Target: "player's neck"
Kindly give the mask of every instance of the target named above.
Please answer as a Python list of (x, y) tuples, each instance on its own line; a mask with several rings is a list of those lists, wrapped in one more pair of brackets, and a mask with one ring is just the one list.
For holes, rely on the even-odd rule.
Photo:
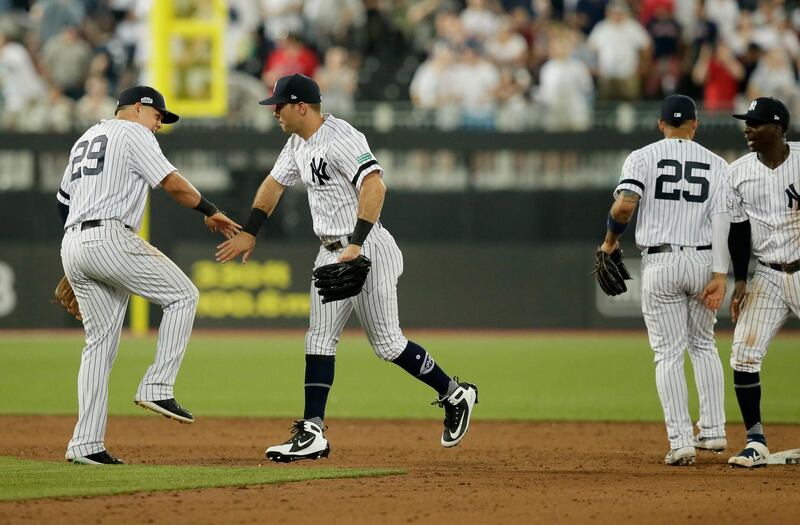
[(775, 169), (781, 165), (788, 158), (790, 150), (788, 144), (784, 142), (781, 142), (766, 150), (758, 153), (758, 157), (759, 161), (770, 169)]
[(676, 128), (671, 129), (666, 129), (664, 132), (664, 137), (667, 139), (673, 139), (686, 140), (690, 141), (693, 140), (694, 133), (690, 131), (687, 131)]
[(298, 130), (297, 134), (306, 141), (314, 135), (319, 128), (323, 125), (325, 120), (323, 116), (321, 114), (315, 115), (309, 120), (308, 125), (303, 128), (305, 129)]

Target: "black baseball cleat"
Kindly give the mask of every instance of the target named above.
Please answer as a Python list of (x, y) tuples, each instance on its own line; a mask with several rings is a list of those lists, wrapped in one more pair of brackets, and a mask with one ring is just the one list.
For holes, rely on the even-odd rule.
[(267, 458), (273, 461), (286, 463), (306, 459), (315, 460), (321, 457), (328, 457), (330, 450), (330, 446), (319, 425), (307, 420), (298, 420), (293, 423), (292, 430), (293, 436), (283, 444), (270, 447), (265, 452)]
[(459, 382), (457, 377), (453, 379), (460, 385), (451, 394), (437, 398), (432, 404), (443, 407), (445, 411), (444, 430), (441, 439), (441, 446), (448, 448), (453, 447), (459, 444), (468, 430), (474, 405), (478, 404), (478, 389), (474, 384)]
[(187, 424), (192, 424), (195, 420), (192, 414), (187, 410), (180, 406), (174, 398), (153, 401), (135, 400), (135, 404), (160, 414), (168, 418)]
[(67, 459), (68, 461), (74, 464), (91, 465), (120, 465), (125, 463), (121, 460), (111, 455), (105, 450), (100, 452), (80, 457)]

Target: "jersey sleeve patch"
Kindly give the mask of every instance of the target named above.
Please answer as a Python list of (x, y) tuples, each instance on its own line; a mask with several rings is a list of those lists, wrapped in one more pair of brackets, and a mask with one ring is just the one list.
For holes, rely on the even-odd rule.
[(356, 164), (361, 165), (362, 165), (370, 160), (374, 160), (372, 153), (368, 152), (366, 152), (356, 158)]

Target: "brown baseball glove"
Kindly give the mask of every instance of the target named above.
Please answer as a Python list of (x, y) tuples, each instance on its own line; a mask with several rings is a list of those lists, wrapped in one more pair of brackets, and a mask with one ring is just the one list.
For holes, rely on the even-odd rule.
[(77, 299), (71, 286), (66, 276), (62, 277), (54, 291), (54, 298), (52, 302), (61, 304), (66, 310), (78, 320), (82, 320), (82, 318)]

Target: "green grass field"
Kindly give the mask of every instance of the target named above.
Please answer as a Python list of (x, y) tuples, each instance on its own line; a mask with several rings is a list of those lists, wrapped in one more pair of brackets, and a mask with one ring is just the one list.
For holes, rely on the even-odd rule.
[(195, 489), (199, 488), (279, 483), (317, 479), (352, 478), (404, 474), (399, 470), (373, 469), (295, 468), (291, 469), (259, 468), (151, 466), (136, 466), (128, 465), (103, 468), (97, 468), (70, 464), (21, 460), (16, 458), (0, 457), (0, 501), (56, 497), (110, 495), (115, 494), (146, 491)]
[[(470, 334), (464, 336), (424, 333), (410, 336), (427, 348), (447, 372), (476, 383), (480, 390), (480, 406), (476, 416), (481, 419), (663, 421), (655, 387), (653, 357), (644, 332), (627, 334), (578, 333), (514, 335)], [(254, 416), (298, 418), (302, 413), (304, 355), (302, 333), (274, 335), (267, 331), (257, 336), (194, 334), (176, 385), (176, 397), (198, 416)], [(5, 336), (0, 344), (0, 414), (76, 414), (76, 379), (83, 337), (77, 333), (73, 336)], [(342, 339), (337, 358), (336, 378), (328, 409), (329, 417), (396, 418), (441, 418), (441, 409), (429, 406), (433, 392), (394, 366), (376, 358), (362, 335), (346, 333)], [(799, 335), (789, 334), (777, 337), (769, 351), (761, 381), (765, 384), (762, 410), (766, 422), (800, 423), (800, 410), (795, 383), (800, 368)], [(131, 402), (139, 380), (154, 356), (155, 338), (124, 337), (110, 380), (110, 414), (147, 415)], [(723, 336), (718, 339), (727, 385), (726, 409), (731, 422), (740, 420), (732, 387), (728, 358), (731, 338)], [(694, 414), (697, 406), (690, 369), (687, 365)]]

